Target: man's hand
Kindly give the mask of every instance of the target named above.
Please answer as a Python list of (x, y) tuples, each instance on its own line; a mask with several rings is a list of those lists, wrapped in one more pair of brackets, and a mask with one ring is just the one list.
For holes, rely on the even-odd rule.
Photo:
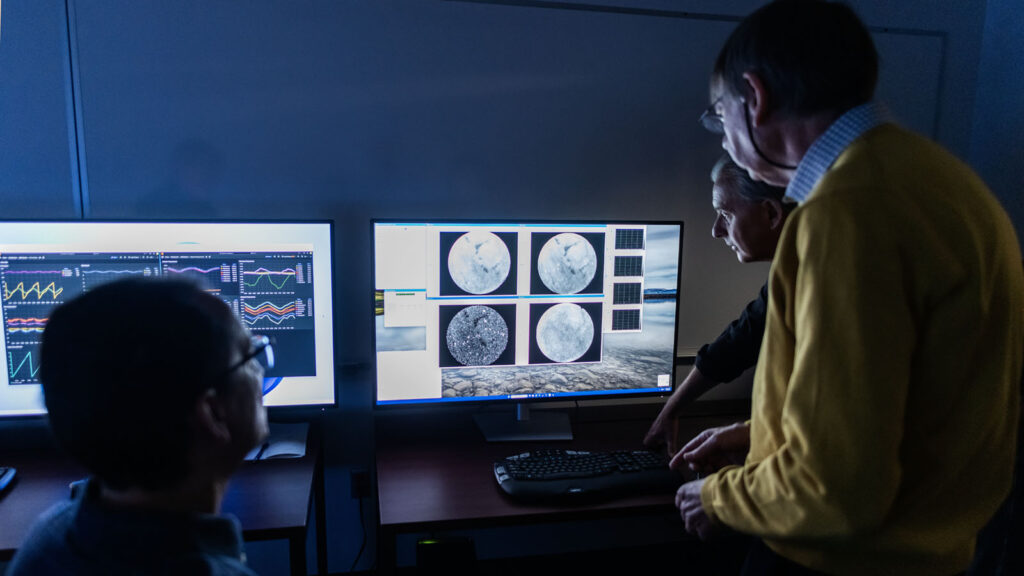
[(749, 426), (745, 423), (738, 423), (732, 425), (708, 429), (704, 431), (687, 443), (672, 459), (669, 464), (670, 468), (677, 470), (686, 465), (692, 470), (701, 474), (712, 473), (728, 465), (743, 464), (750, 447), (750, 437)]
[(703, 508), (700, 493), (705, 480), (701, 479), (684, 484), (678, 490), (675, 498), (675, 502), (687, 532), (696, 536), (702, 540), (707, 540), (718, 531), (718, 526), (714, 524)]
[(644, 444), (649, 448), (662, 445), (667, 445), (669, 456), (675, 455), (678, 449), (678, 414), (682, 408), (715, 386), (717, 382), (704, 377), (700, 370), (694, 367), (668, 400), (653, 423), (644, 439)]
[(669, 456), (675, 455), (678, 450), (678, 439), (677, 435), (678, 421), (675, 416), (672, 403), (668, 403), (663, 408), (651, 426), (644, 439), (644, 445), (650, 448), (657, 446), (663, 445), (667, 446)]

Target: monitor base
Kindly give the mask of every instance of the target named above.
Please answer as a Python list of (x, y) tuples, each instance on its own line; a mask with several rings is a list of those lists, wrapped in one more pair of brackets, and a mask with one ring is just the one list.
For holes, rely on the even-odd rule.
[(244, 460), (252, 461), (282, 458), (299, 458), (305, 456), (309, 431), (309, 422), (288, 423), (272, 422), (270, 426), (270, 433), (263, 444), (252, 449)]
[(533, 441), (565, 441), (574, 439), (568, 413), (547, 410), (531, 412), (527, 405), (516, 405), (515, 417), (506, 413), (482, 413), (474, 414), (474, 420), (488, 442)]

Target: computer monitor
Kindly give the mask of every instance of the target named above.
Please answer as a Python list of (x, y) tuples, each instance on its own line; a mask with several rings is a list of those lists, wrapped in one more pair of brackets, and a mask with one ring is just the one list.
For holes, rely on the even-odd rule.
[(633, 222), (373, 221), (376, 366), (376, 403), (377, 407), (478, 402), (524, 402), (663, 395), (673, 390), (682, 238), (682, 222)]
[(42, 415), (46, 411), (38, 375), (41, 337), (49, 314), (56, 306), (103, 283), (130, 276), (188, 278), (197, 281), (204, 289), (222, 299), (251, 332), (273, 337), (276, 363), (264, 378), (264, 403), (270, 408), (328, 406), (336, 404), (334, 364), (332, 274), (332, 223), (328, 221), (308, 222), (250, 222), (0, 221), (0, 284), (2, 291), (3, 350), (0, 356), (0, 417)]

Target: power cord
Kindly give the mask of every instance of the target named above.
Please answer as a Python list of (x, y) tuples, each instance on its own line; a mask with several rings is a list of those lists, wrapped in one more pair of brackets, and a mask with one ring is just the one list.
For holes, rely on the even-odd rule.
[(362, 531), (362, 542), (358, 552), (350, 568), (349, 572), (354, 572), (356, 566), (364, 553), (367, 542), (367, 531), (364, 510), (364, 497), (358, 498), (359, 504), (359, 509), (360, 523)]

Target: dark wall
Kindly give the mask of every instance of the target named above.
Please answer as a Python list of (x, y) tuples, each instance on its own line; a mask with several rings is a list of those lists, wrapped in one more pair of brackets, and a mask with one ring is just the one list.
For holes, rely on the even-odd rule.
[(1019, 241), (1024, 242), (1024, 194), (1021, 190), (1024, 179), (1024, 116), (1021, 112), (1022, 94), (1024, 94), (1024, 12), (1015, 0), (988, 0), (985, 28), (974, 112), (974, 130), (972, 136), (970, 162), (999, 197), (1015, 223)]

